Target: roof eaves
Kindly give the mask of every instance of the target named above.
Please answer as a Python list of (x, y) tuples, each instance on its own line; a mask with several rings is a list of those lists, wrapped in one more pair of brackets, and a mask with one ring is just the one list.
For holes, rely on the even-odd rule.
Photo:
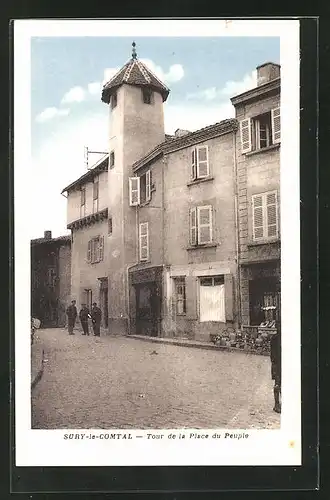
[(89, 170), (84, 174), (64, 188), (61, 192), (61, 194), (70, 190), (86, 181), (90, 178), (93, 178), (97, 173), (108, 170), (108, 163), (107, 165), (102, 167), (102, 165), (106, 163), (109, 158), (109, 153), (102, 158)]
[(280, 87), (281, 77), (272, 80), (261, 85), (254, 87), (254, 88), (244, 92), (235, 96), (230, 99), (233, 105), (235, 105), (245, 101), (257, 98), (263, 94), (265, 94)]

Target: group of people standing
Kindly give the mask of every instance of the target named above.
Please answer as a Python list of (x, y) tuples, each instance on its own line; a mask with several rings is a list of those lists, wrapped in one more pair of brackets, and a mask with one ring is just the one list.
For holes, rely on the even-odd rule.
[[(88, 320), (91, 319), (92, 320), (93, 332), (94, 336), (100, 336), (100, 328), (102, 315), (101, 310), (94, 301), (91, 311), (90, 311), (86, 304), (83, 304), (79, 313), (79, 318), (83, 331), (83, 335), (89, 335), (89, 327)], [(74, 334), (73, 330), (77, 319), (78, 314), (75, 300), (72, 300), (71, 305), (67, 308), (66, 312), (68, 319), (68, 332), (70, 336)]]

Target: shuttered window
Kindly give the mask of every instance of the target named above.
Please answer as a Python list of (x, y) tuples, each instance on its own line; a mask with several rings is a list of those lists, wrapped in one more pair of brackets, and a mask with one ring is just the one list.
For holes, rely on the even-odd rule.
[(145, 222), (144, 223), (140, 223), (139, 228), (139, 249), (140, 261), (147, 261), (149, 258), (149, 231), (148, 224), (149, 223)]
[(251, 151), (252, 144), (251, 137), (251, 122), (249, 118), (245, 119), (240, 122), (240, 127), (241, 145), (242, 153), (245, 153)]
[(272, 125), (272, 140), (274, 144), (279, 143), (281, 139), (281, 123), (280, 112), (280, 108), (276, 108), (271, 111)]
[(99, 181), (98, 177), (95, 177), (93, 183), (93, 213), (97, 213), (98, 212), (99, 204)]
[(104, 238), (103, 236), (99, 236), (90, 240), (88, 243), (87, 254), (87, 261), (91, 263), (96, 263), (101, 261), (104, 260)]
[(252, 196), (253, 225), (253, 238), (255, 241), (265, 239), (274, 238), (278, 238), (278, 215), (277, 196), (277, 192), (273, 191)]
[(150, 201), (151, 197), (151, 172), (152, 171), (148, 170), (145, 175), (146, 175), (146, 201)]
[(138, 206), (140, 203), (140, 178), (138, 177), (133, 177), (129, 178), (129, 200), (130, 206)]
[(209, 176), (209, 165), (208, 150), (208, 146), (197, 146), (192, 150), (191, 155), (191, 176), (192, 180), (204, 178)]
[(193, 246), (197, 245), (201, 245), (211, 243), (213, 239), (212, 220), (212, 206), (198, 206), (190, 209), (190, 244)]
[(80, 191), (80, 218), (86, 217), (85, 216), (86, 212), (85, 207), (86, 209), (86, 188), (84, 187), (82, 187)]

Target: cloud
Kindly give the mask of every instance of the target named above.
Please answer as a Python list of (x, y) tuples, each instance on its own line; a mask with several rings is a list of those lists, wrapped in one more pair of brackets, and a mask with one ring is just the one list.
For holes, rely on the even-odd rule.
[(241, 81), (228, 81), (225, 86), (221, 91), (222, 95), (232, 97), (239, 94), (251, 89), (257, 86), (257, 72), (255, 69), (253, 72), (245, 75)]
[(208, 88), (192, 93), (188, 93), (186, 97), (189, 100), (202, 100), (209, 101), (226, 97), (233, 97), (257, 86), (257, 73), (255, 69), (253, 72), (245, 75), (242, 80), (238, 81), (228, 81), (223, 88), (219, 89), (215, 87)]
[(86, 96), (86, 92), (83, 88), (79, 86), (76, 86), (72, 88), (63, 96), (61, 103), (67, 103), (80, 102), (84, 101)]
[(103, 79), (102, 84), (103, 85), (107, 83), (120, 69), (121, 68), (106, 68), (104, 71)]
[(70, 109), (67, 108), (59, 109), (55, 107), (48, 107), (39, 114), (36, 117), (36, 122), (41, 123), (43, 123), (51, 120), (56, 117), (61, 116), (66, 116), (70, 113)]
[(91, 82), (93, 83), (89, 83), (87, 89), (88, 87), (88, 92), (92, 95), (97, 95), (101, 94), (102, 88), (102, 84), (99, 82)]
[(181, 80), (184, 76), (184, 70), (182, 64), (175, 64), (171, 66), (167, 72), (163, 70), (160, 66), (156, 65), (152, 60), (148, 59), (140, 59), (140, 61), (148, 67), (159, 79), (165, 83), (173, 83)]

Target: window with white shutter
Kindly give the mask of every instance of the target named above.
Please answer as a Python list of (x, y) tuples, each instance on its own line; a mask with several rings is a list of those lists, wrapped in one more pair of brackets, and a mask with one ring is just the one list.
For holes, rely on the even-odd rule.
[(198, 244), (206, 244), (212, 242), (212, 206), (197, 206), (197, 214), (198, 236)]
[(150, 201), (151, 197), (151, 172), (149, 169), (146, 173), (146, 201)]
[(262, 240), (273, 239), (278, 237), (278, 215), (277, 196), (277, 192), (273, 191), (252, 196), (253, 226), (253, 238), (255, 241)]
[(87, 256), (87, 261), (90, 262), (91, 262), (91, 258), (92, 246), (92, 240), (90, 240), (89, 242), (88, 240)]
[(140, 203), (140, 178), (138, 177), (133, 177), (129, 178), (129, 202), (130, 206), (138, 206)]
[(86, 217), (85, 216), (86, 212), (86, 188), (84, 187), (82, 187), (80, 191), (80, 218)]
[(102, 236), (98, 236), (100, 237), (93, 238), (88, 242), (87, 257), (87, 261), (93, 264), (102, 261), (104, 258), (104, 237)]
[(249, 118), (245, 119), (240, 122), (240, 127), (241, 145), (242, 153), (250, 152), (252, 147), (251, 134), (251, 122)]
[(201, 245), (207, 244), (213, 242), (213, 227), (212, 206), (198, 206), (190, 209), (190, 243), (192, 246)]
[(193, 180), (196, 179), (197, 175), (196, 160), (196, 149), (194, 148), (191, 153), (191, 177)]
[(147, 261), (149, 258), (149, 237), (148, 224), (149, 223), (145, 222), (144, 223), (140, 223), (139, 228), (139, 247), (140, 261)]
[(272, 128), (272, 138), (273, 144), (279, 143), (281, 139), (281, 125), (280, 112), (280, 108), (276, 108), (271, 110)]
[(208, 146), (196, 146), (191, 152), (191, 176), (192, 180), (201, 179), (209, 176), (209, 163), (208, 150)]
[(99, 239), (99, 260), (102, 261), (104, 260), (104, 238), (102, 235)]
[(98, 212), (99, 204), (99, 181), (98, 177), (95, 177), (93, 183), (93, 213), (97, 213)]
[(191, 209), (190, 210), (190, 244), (193, 246), (197, 245), (197, 211), (196, 207)]

